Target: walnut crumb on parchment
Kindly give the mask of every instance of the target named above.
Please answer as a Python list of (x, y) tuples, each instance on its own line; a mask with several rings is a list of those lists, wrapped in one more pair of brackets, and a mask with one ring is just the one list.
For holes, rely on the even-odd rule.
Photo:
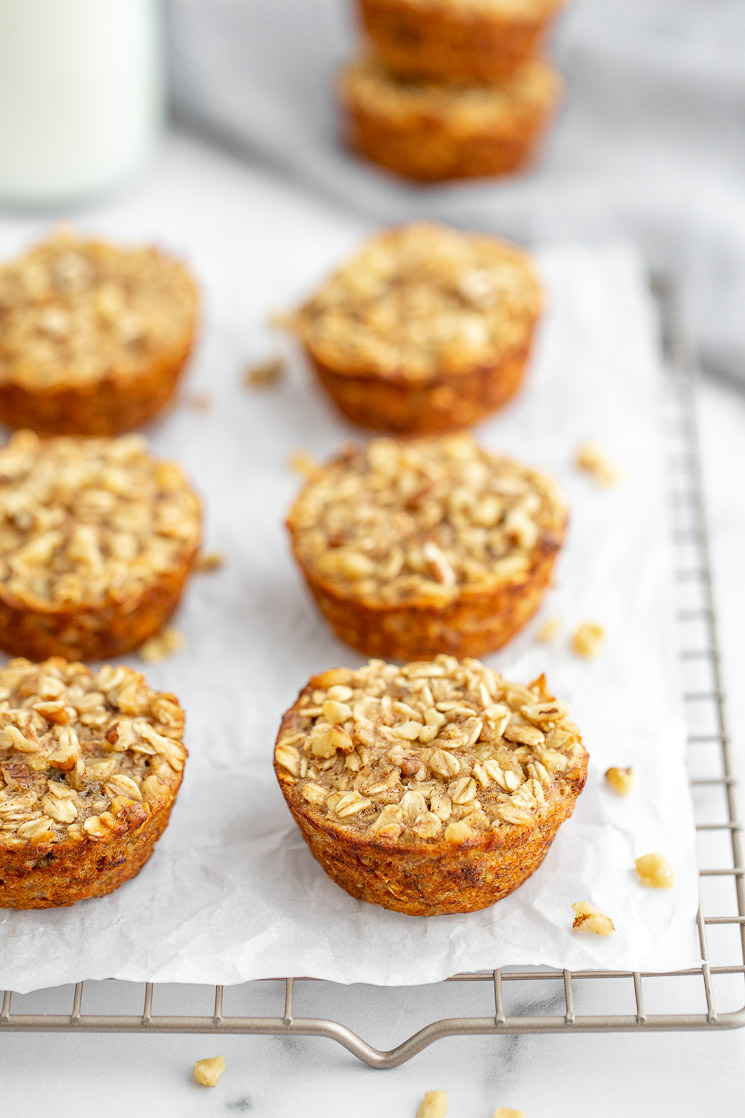
[(601, 486), (608, 487), (618, 484), (622, 477), (620, 470), (611, 462), (596, 443), (588, 441), (582, 444), (577, 450), (575, 458), (575, 465), (592, 476), (595, 481)]
[(448, 1112), (449, 1106), (449, 1100), (447, 1094), (441, 1090), (433, 1090), (426, 1092), (418, 1108), (416, 1118), (445, 1118)]
[(601, 913), (592, 905), (586, 902), (573, 903), (572, 908), (575, 913), (575, 918), (572, 926), (573, 930), (591, 933), (601, 936), (611, 936), (616, 929), (611, 918)]
[(141, 645), (138, 651), (140, 658), (147, 663), (157, 663), (180, 651), (185, 642), (183, 635), (179, 630), (173, 627), (167, 627)]
[(195, 1065), (193, 1071), (194, 1079), (201, 1085), (207, 1087), (212, 1087), (216, 1086), (220, 1079), (226, 1068), (226, 1063), (223, 1057), (218, 1056), (216, 1057), (198, 1060)]
[(273, 386), (281, 380), (285, 367), (285, 362), (282, 357), (278, 356), (263, 361), (247, 365), (244, 371), (243, 381), (245, 386), (251, 388), (265, 388)]

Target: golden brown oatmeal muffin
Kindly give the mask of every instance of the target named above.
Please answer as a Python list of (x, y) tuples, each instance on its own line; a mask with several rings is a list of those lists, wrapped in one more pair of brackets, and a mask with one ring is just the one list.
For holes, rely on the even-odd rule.
[(31, 431), (18, 431), (0, 451), (0, 648), (38, 661), (54, 654), (83, 660), (105, 659), (137, 647), (160, 630), (176, 607), (200, 544), (201, 504), (176, 464), (149, 456), (144, 440), (135, 434), (112, 439), (56, 437), (43, 440)]
[(290, 511), (288, 522), (294, 554), (318, 604), (339, 638), (368, 655), (407, 660), (448, 652), (460, 655), (480, 655), (504, 645), (528, 620), (540, 605), (566, 531), (567, 511), (562, 493), (552, 478), (482, 448), (468, 434), (416, 441), (372, 440), (365, 448), (349, 448), (313, 475)]
[(491, 82), (510, 73), (535, 55), (553, 20), (563, 5), (563, 0), (360, 0), (360, 11), (364, 27), (376, 55), (390, 70), (405, 77), (423, 78), (443, 82)]
[(174, 695), (151, 691), (140, 674), (126, 667), (103, 665), (95, 675), (84, 665), (53, 658), (39, 665), (19, 658), (0, 670), (0, 907), (41, 908), (69, 905), (85, 898), (105, 895), (136, 875), (152, 854), (154, 844), (165, 829), (180, 785), (187, 752), (183, 744), (184, 713)]
[(358, 670), (334, 669), (313, 677), (283, 719), (275, 750), (275, 770), (285, 799), (309, 847), (328, 874), (354, 897), (414, 916), (475, 911), (491, 905), (516, 889), (542, 862), (561, 824), (570, 816), (586, 780), (587, 754), (566, 706), (549, 695), (542, 677), (526, 687), (509, 682), (476, 660), (440, 655), (433, 661), (396, 666), (377, 660)]
[(14, 427), (27, 427), (48, 434), (112, 435), (138, 427), (162, 410), (171, 399), (194, 339), (198, 299), (194, 281), (182, 263), (152, 248), (121, 248), (102, 241), (81, 239), (64, 230), (0, 268), (0, 421)]
[(401, 176), (424, 182), (506, 174), (521, 169), (532, 162), (540, 137), (558, 105), (562, 87), (558, 72), (546, 62), (535, 58), (499, 82), (470, 85), (446, 85), (396, 77), (372, 59), (350, 64), (342, 73), (338, 88), (347, 140), (351, 148), (378, 165)]
[(437, 224), (417, 223), (380, 232), (324, 283), (290, 320), (327, 392), (345, 417), (363, 426), (395, 433), (430, 434), (472, 425), (507, 402), (520, 387), (526, 369), (542, 301), (541, 287), (530, 256), (511, 244), (489, 235), (465, 233)]

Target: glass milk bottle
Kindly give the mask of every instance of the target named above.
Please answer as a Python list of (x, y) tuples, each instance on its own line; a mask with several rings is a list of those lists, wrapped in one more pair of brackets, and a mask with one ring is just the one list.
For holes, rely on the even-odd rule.
[(0, 204), (39, 208), (83, 201), (127, 179), (139, 166), (151, 148), (162, 121), (164, 94), (158, 0), (0, 0)]

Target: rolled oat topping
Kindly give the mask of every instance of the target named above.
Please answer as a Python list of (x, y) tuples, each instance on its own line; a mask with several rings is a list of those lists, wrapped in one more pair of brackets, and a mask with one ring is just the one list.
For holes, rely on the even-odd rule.
[(439, 655), (432, 661), (411, 663), (401, 667), (374, 660), (360, 670), (336, 669), (323, 673), (302, 695), (283, 727), (274, 755), (284, 778), (315, 811), (349, 830), (386, 840), (441, 839), (458, 843), (507, 825), (528, 825), (563, 798), (583, 767), (585, 751), (565, 704), (548, 695), (542, 678), (527, 686), (510, 683), (478, 661)]
[(0, 451), (0, 590), (7, 596), (59, 607), (114, 598), (121, 600), (138, 593), (179, 562), (198, 545), (201, 527), (200, 503), (176, 464), (151, 458), (141, 437), (135, 435), (109, 439), (40, 438), (31, 431), (20, 431)]
[(151, 691), (140, 674), (124, 666), (102, 666), (95, 675), (84, 665), (54, 658), (38, 665), (19, 658), (0, 670), (0, 845), (99, 839), (143, 823), (160, 802), (170, 800), (179, 784), (187, 752), (182, 744), (184, 713), (173, 695)]
[(349, 450), (315, 473), (292, 509), (288, 521), (298, 558), (313, 574), (343, 588), (345, 596), (364, 598), (372, 595), (384, 603), (398, 603), (423, 597), (445, 604), (468, 587), (484, 590), (529, 570), (533, 556), (540, 548), (554, 553), (560, 545), (567, 512), (562, 494), (552, 478), (482, 449), (469, 434), (459, 434), (438, 439), (407, 442), (375, 438), (365, 448)]
[(34, 387), (97, 381), (116, 369), (118, 374), (137, 374), (161, 354), (180, 344), (192, 329), (196, 306), (196, 290), (182, 264), (152, 248), (122, 249), (99, 241), (79, 239), (67, 230), (62, 230), (0, 269), (0, 379)]
[(488, 235), (468, 234), (434, 224), (419, 223), (387, 231), (371, 239), (357, 255), (335, 273), (295, 316), (294, 327), (316, 359), (339, 371), (371, 370), (383, 376), (399, 375), (414, 381), (425, 381), (443, 372), (468, 372), (503, 359), (506, 354), (524, 346), (541, 305), (541, 291), (529, 256), (515, 247)]

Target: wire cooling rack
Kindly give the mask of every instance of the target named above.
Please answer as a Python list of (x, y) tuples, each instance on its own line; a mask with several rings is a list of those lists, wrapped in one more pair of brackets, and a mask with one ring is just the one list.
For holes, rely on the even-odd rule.
[[(668, 972), (574, 971), (537, 968), (458, 974), (445, 982), (409, 992), (399, 1014), (417, 1022), (432, 1004), (436, 1015), (454, 1004), (460, 1015), (433, 1020), (388, 1051), (374, 1047), (349, 1026), (329, 1017), (302, 1015), (299, 1003), (315, 999), (338, 1013), (340, 1003), (350, 1012), (349, 989), (301, 977), (224, 987), (182, 987), (180, 993), (202, 1003), (203, 1015), (169, 1014), (154, 1011), (175, 989), (115, 982), (88, 982), (22, 997), (6, 990), (0, 1011), (0, 1030), (45, 1031), (236, 1034), (326, 1037), (337, 1042), (368, 1065), (382, 1069), (400, 1065), (437, 1040), (450, 1036), (551, 1033), (720, 1029), (745, 1025), (745, 867), (737, 795), (725, 715), (695, 414), (695, 369), (679, 325), (674, 288), (667, 280), (656, 279), (652, 286), (660, 307), (665, 355), (664, 434), (668, 455), (681, 662), (688, 727), (688, 759), (695, 810), (698, 845), (700, 904), (697, 918), (702, 962), (698, 968)], [(395, 992), (358, 986), (350, 1009), (367, 1031), (376, 1030), (379, 999)], [(138, 999), (129, 1013), (111, 1013), (118, 992), (123, 989)], [(253, 1016), (236, 1015), (227, 1002), (267, 1011)], [(478, 1001), (486, 1003), (486, 1016), (462, 1015)], [(66, 1012), (51, 1012), (66, 997)]]

